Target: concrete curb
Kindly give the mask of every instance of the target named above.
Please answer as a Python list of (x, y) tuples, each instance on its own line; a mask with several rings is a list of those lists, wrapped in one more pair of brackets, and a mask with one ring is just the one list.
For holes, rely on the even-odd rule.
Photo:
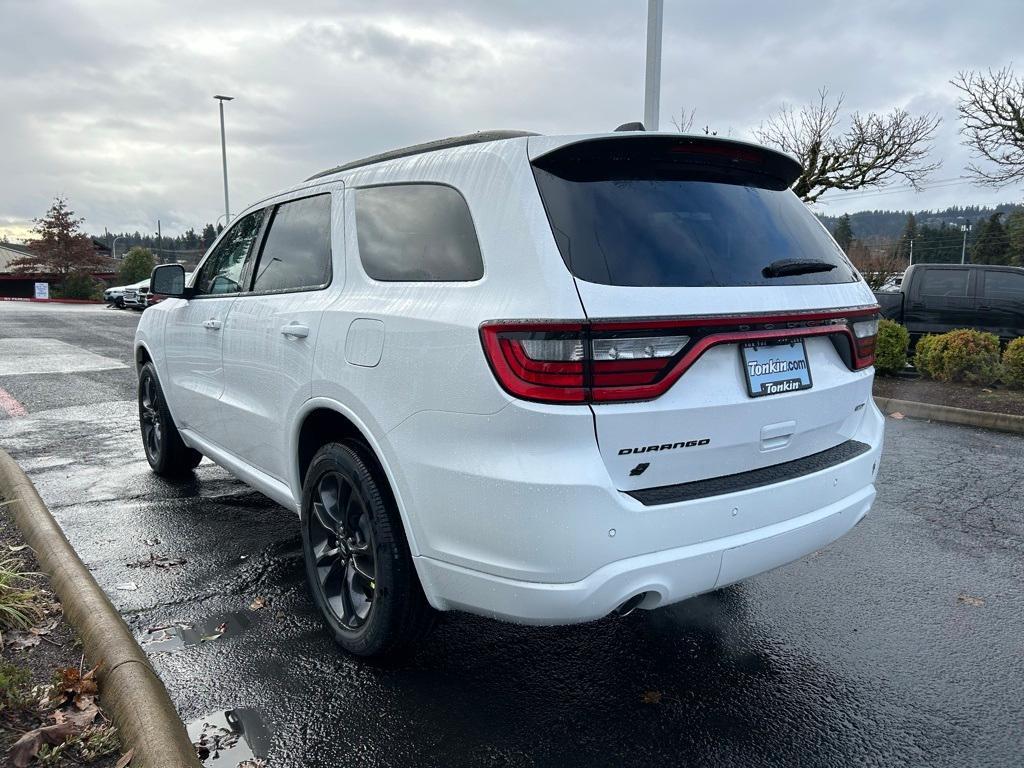
[(1024, 416), (1001, 413), (972, 410), (955, 407), (880, 397), (875, 397), (876, 404), (883, 413), (901, 412), (906, 416), (942, 422), (983, 428), (1010, 433), (1024, 434)]
[(130, 630), (69, 543), (29, 479), (9, 454), (0, 449), (0, 495), (9, 501), (15, 520), (62, 604), (65, 617), (78, 633), (91, 664), (101, 663), (98, 674), (103, 706), (118, 728), (125, 750), (135, 749), (132, 765), (148, 768), (202, 768), (181, 720), (164, 687)]

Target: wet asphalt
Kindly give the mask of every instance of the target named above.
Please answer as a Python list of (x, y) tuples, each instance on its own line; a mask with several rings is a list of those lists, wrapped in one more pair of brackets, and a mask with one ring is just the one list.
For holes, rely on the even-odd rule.
[[(830, 765), (1017, 766), (1024, 756), (1024, 437), (910, 420), (889, 420), (877, 503), (866, 521), (832, 547), (751, 581), (665, 609), (568, 628), (524, 628), (459, 614), (446, 614), (416, 657), (390, 668), (357, 661), (336, 650), (321, 626), (305, 588), (297, 520), (205, 460), (190, 481), (173, 485), (150, 474), (138, 436), (130, 345), (138, 315), (127, 312), (0, 304), (0, 339), (55, 339), (126, 367), (0, 376), (0, 387), (27, 412), (11, 419), (0, 408), (0, 443), (22, 463), (80, 555), (143, 643), (185, 721), (214, 728), (228, 716), (272, 766), (377, 766)], [(245, 750), (237, 748), (206, 765), (234, 765)]]

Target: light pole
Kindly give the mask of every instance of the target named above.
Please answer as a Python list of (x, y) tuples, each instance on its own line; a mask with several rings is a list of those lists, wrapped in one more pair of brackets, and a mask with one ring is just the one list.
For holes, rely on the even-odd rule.
[(968, 224), (960, 225), (963, 233), (963, 239), (961, 260), (961, 264), (965, 264), (966, 246), (967, 233), (972, 230), (972, 225)]
[(220, 124), (222, 151), (222, 158), (225, 212), (225, 219), (226, 223), (230, 221), (230, 214), (226, 154), (225, 124), (224, 119), (224, 102), (232, 100), (234, 97), (219, 95), (215, 95), (214, 98), (219, 101)]
[(126, 238), (123, 236), (118, 236), (114, 238), (112, 245), (112, 258), (116, 260), (116, 245), (118, 241)]
[(644, 110), (644, 128), (648, 131), (659, 131), (660, 92), (662, 40), (663, 0), (648, 0), (647, 50), (646, 59)]

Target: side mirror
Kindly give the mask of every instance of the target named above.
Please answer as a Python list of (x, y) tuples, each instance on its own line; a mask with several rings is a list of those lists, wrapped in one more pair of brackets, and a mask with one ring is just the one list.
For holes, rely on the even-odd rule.
[(150, 293), (170, 297), (189, 298), (185, 284), (185, 271), (183, 266), (179, 264), (158, 265), (153, 269), (150, 282)]

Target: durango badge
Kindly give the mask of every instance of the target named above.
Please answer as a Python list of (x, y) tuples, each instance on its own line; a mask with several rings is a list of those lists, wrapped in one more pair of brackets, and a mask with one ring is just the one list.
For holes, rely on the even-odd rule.
[(618, 451), (618, 455), (624, 455), (644, 453), (649, 452), (664, 451), (702, 446), (706, 445), (710, 443), (710, 438), (704, 438), (692, 440), (665, 444), (631, 448), (623, 448)]

